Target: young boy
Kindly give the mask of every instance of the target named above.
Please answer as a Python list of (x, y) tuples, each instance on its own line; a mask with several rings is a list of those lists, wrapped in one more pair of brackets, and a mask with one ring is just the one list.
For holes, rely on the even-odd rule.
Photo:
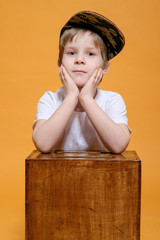
[(45, 153), (54, 150), (67, 150), (71, 151), (80, 150), (92, 150), (109, 151), (115, 153), (122, 153), (126, 148), (130, 139), (130, 132), (127, 124), (126, 109), (125, 104), (122, 98), (119, 94), (109, 91), (104, 91), (97, 88), (102, 79), (103, 75), (107, 73), (109, 66), (109, 60), (118, 54), (123, 48), (125, 41), (122, 33), (115, 24), (103, 16), (94, 12), (84, 11), (76, 14), (69, 20), (61, 30), (59, 48), (59, 60), (58, 58), (59, 74), (63, 87), (58, 89), (55, 93), (49, 91), (44, 94), (38, 102), (37, 113), (37, 118), (33, 126), (33, 141), (38, 150)]

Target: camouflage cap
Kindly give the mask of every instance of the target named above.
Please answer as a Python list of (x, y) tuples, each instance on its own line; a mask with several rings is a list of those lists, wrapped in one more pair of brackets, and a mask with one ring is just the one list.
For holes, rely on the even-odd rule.
[(117, 26), (111, 21), (105, 17), (97, 13), (89, 11), (81, 11), (72, 16), (69, 20), (64, 26), (61, 30), (60, 37), (61, 37), (64, 31), (71, 28), (81, 28), (90, 30), (98, 34), (103, 40), (107, 48), (108, 61), (114, 57), (121, 51), (125, 44), (125, 39), (123, 34)]

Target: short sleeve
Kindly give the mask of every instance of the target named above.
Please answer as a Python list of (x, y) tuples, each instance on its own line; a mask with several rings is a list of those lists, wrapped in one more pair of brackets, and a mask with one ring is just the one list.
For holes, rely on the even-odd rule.
[(51, 116), (56, 110), (58, 106), (58, 104), (55, 97), (54, 98), (54, 93), (53, 93), (49, 91), (45, 92), (43, 96), (39, 99), (37, 106), (36, 120), (34, 121), (33, 125), (34, 127), (35, 122), (36, 122), (41, 119), (49, 119)]
[(116, 93), (112, 93), (112, 96), (111, 94), (110, 99), (108, 103), (105, 108), (106, 108), (106, 112), (111, 119), (116, 123), (120, 124), (120, 123), (128, 125), (128, 120), (126, 115), (127, 113), (126, 106), (124, 101), (120, 94)]

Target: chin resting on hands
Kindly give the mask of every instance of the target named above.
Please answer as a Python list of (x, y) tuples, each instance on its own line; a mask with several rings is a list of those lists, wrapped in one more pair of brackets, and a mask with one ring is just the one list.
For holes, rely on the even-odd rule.
[(79, 95), (79, 91), (78, 88), (72, 79), (69, 75), (64, 67), (64, 66), (61, 65), (59, 69), (59, 74), (60, 78), (65, 90), (67, 96), (72, 95), (78, 96)]
[(84, 86), (81, 90), (79, 96), (79, 101), (82, 103), (85, 98), (94, 98), (96, 94), (96, 90), (98, 85), (99, 85), (101, 81), (103, 76), (103, 72), (101, 68), (100, 69), (96, 69)]

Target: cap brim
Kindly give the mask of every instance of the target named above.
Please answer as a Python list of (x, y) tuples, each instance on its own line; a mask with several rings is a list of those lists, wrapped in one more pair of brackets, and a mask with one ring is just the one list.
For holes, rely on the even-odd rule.
[(125, 39), (123, 34), (117, 26), (111, 21), (105, 17), (97, 13), (89, 11), (81, 11), (72, 16), (62, 29), (60, 35), (61, 36), (65, 30), (72, 28), (81, 28), (88, 29), (92, 31), (97, 33), (103, 40), (107, 48), (108, 57), (108, 61), (114, 57), (121, 51), (125, 44)]

